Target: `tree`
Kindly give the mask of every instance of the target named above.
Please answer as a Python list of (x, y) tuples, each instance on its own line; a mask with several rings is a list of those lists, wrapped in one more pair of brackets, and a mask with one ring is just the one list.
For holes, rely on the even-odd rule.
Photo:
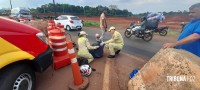
[(109, 9), (112, 10), (117, 10), (118, 9), (117, 5), (109, 5)]
[[(33, 11), (35, 13), (54, 13), (58, 12), (59, 13), (76, 14), (81, 15), (93, 16), (97, 16), (101, 14), (103, 9), (106, 9), (108, 14), (108, 15), (113, 16), (129, 16), (133, 14), (130, 12), (128, 12), (127, 8), (126, 10), (122, 10), (118, 9), (116, 5), (111, 5), (108, 7), (104, 7), (100, 5), (96, 7), (84, 6), (84, 7), (72, 5), (67, 4), (63, 4), (55, 3), (57, 4), (50, 3), (49, 4), (41, 5), (41, 7), (37, 7), (34, 11), (34, 9), (30, 10)], [(54, 12), (55, 10), (56, 12)]]

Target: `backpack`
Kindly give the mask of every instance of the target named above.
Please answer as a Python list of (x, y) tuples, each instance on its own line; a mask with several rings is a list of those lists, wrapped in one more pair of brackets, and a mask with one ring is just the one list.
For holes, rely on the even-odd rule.
[(85, 58), (84, 58), (80, 57), (82, 58), (77, 58), (77, 61), (79, 66), (87, 64), (88, 65), (89, 64), (87, 59)]

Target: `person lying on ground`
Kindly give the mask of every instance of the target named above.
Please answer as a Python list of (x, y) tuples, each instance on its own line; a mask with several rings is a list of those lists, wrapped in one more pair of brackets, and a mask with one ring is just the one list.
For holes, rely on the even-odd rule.
[(101, 41), (100, 36), (99, 34), (95, 34), (96, 42), (93, 43), (92, 46), (99, 46), (99, 48), (90, 50), (89, 51), (92, 55), (94, 58), (98, 58), (103, 57), (103, 51), (104, 45), (101, 46), (100, 44), (102, 43), (102, 39)]

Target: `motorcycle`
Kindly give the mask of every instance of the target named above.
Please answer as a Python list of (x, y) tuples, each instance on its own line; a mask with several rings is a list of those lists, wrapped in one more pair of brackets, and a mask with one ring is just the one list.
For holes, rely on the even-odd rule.
[(136, 32), (136, 28), (135, 30), (136, 25), (129, 25), (131, 26), (127, 28), (124, 33), (125, 37), (129, 38), (133, 35), (137, 37), (137, 38), (141, 38), (145, 41), (149, 41), (152, 40), (153, 36), (153, 34), (152, 30), (144, 29), (146, 30), (141, 30), (137, 36)]
[(167, 35), (167, 31), (169, 27), (167, 26), (163, 26), (165, 27), (159, 27), (155, 29), (153, 29), (153, 30), (154, 33), (158, 33), (162, 36), (166, 36)]

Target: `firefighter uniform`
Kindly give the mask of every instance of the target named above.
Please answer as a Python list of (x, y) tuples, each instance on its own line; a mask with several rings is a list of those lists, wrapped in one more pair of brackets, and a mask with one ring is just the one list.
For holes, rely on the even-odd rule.
[(113, 30), (115, 30), (111, 32), (114, 32), (111, 34), (113, 34), (111, 39), (105, 42), (103, 43), (105, 43), (107, 48), (109, 49), (110, 53), (110, 55), (115, 55), (115, 53), (117, 50), (121, 50), (123, 48), (124, 44), (124, 43), (123, 39), (121, 35), (117, 30), (116, 32), (115, 27), (110, 27), (109, 31)]
[(94, 58), (93, 57), (89, 52), (88, 48), (89, 49), (96, 49), (100, 46), (91, 46), (87, 38), (86, 37), (87, 33), (86, 35), (86, 32), (82, 31), (79, 33), (80, 38), (79, 36), (78, 43), (78, 48), (79, 46), (78, 55), (76, 56), (81, 57), (88, 59), (88, 63), (92, 62)]

